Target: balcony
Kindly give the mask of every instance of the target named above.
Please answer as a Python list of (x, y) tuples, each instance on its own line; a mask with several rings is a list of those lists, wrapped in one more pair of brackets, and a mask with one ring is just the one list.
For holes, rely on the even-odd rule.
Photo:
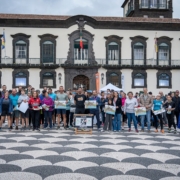
[(144, 3), (139, 5), (139, 9), (167, 9), (165, 10), (169, 9), (169, 8), (167, 4), (152, 4)]
[(26, 59), (15, 59), (15, 61), (14, 63), (12, 58), (1, 58), (1, 60), (0, 67), (4, 68), (21, 67), (29, 68), (31, 67), (40, 68), (38, 67), (51, 68), (57, 68), (61, 66), (84, 66), (88, 67), (93, 66), (104, 67), (102, 66), (127, 67), (141, 66), (144, 67), (150, 67), (154, 68), (154, 66), (156, 66), (163, 67), (161, 66), (170, 67), (179, 67), (180, 65), (180, 60), (171, 60), (169, 64), (169, 60), (163, 60), (149, 59), (145, 60), (147, 61), (141, 60), (121, 59), (120, 61), (118, 60), (111, 60), (101, 59), (97, 59), (94, 61), (90, 60), (92, 59), (84, 60), (78, 60), (70, 59), (72, 60), (67, 60), (67, 58), (57, 58), (55, 61), (55, 63), (42, 63), (40, 59), (41, 58), (29, 58), (28, 62)]
[(134, 11), (134, 7), (131, 7), (127, 10), (126, 17), (133, 11)]

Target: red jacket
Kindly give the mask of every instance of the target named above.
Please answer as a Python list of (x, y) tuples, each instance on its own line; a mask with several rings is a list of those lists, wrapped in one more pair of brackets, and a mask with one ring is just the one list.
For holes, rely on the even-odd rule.
[(41, 105), (41, 101), (40, 98), (30, 98), (29, 103), (30, 109), (32, 109), (34, 108), (32, 107), (37, 108)]

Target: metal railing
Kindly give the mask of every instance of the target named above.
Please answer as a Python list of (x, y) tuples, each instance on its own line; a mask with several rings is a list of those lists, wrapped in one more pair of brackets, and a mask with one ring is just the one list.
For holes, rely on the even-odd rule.
[(106, 66), (104, 65), (115, 66), (119, 65), (122, 66), (131, 66), (137, 65), (142, 66), (146, 65), (147, 66), (154, 66), (158, 65), (163, 66), (180, 66), (180, 60), (170, 60), (172, 61), (166, 60), (158, 60), (154, 59), (140, 60), (124, 59), (118, 60), (113, 60), (99, 59), (99, 58), (94, 61), (90, 60), (92, 59), (84, 60), (74, 60), (76, 59), (67, 60), (67, 58), (55, 58), (57, 59), (52, 62), (46, 63), (41, 62), (41, 59), (39, 58), (20, 59), (18, 59), (13, 60), (13, 58), (12, 58), (1, 58), (1, 62), (0, 64), (15, 64), (22, 65), (26, 64), (33, 65), (38, 65), (42, 64), (47, 65), (59, 65), (59, 66), (68, 64), (83, 65), (92, 65)]
[(164, 3), (165, 4), (157, 4), (145, 3), (141, 3), (140, 5), (139, 3), (139, 8), (142, 9), (169, 9), (168, 4)]

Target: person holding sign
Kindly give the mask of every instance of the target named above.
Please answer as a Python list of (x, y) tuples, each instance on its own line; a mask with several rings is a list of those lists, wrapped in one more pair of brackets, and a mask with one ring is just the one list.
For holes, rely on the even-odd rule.
[(172, 98), (169, 94), (167, 97), (167, 101), (165, 102), (164, 107), (166, 110), (166, 114), (168, 121), (168, 127), (169, 125), (168, 133), (171, 133), (171, 128), (173, 124), (174, 130), (174, 134), (178, 133), (177, 132), (176, 127), (174, 120), (174, 112), (176, 107), (174, 101), (173, 103)]
[(30, 97), (29, 104), (29, 105), (31, 112), (33, 127), (33, 131), (35, 130), (40, 131), (39, 127), (39, 123), (40, 109), (41, 101), (39, 97), (38, 96), (37, 92), (35, 91), (34, 90), (32, 97), (31, 99)]
[(83, 93), (82, 95), (82, 88), (78, 88), (78, 94), (76, 94), (74, 98), (74, 102), (76, 106), (75, 114), (84, 114), (85, 112), (85, 105), (84, 104), (87, 98), (86, 97)]
[(131, 92), (128, 93), (128, 97), (125, 101), (124, 108), (124, 114), (128, 115), (127, 116), (128, 121), (129, 133), (131, 130), (131, 122), (133, 119), (135, 129), (138, 134), (137, 124), (137, 120), (135, 114), (135, 108), (138, 107), (138, 103), (136, 98), (133, 97), (133, 93)]
[[(21, 130), (24, 130), (29, 129), (29, 130), (31, 129), (27, 127), (29, 127), (29, 109), (27, 109), (25, 113), (21, 112), (22, 123), (22, 127)], [(25, 94), (25, 90), (23, 88), (21, 91), (21, 95), (19, 96), (18, 101), (19, 106), (20, 106), (22, 102), (27, 103), (28, 106), (29, 97)], [(15, 128), (18, 129), (18, 127)]]
[[(57, 129), (60, 129), (60, 116), (62, 113), (64, 125), (64, 129), (67, 129), (66, 120), (66, 105), (64, 109), (57, 109), (58, 120), (58, 124)], [(59, 93), (56, 94), (56, 101), (66, 101), (67, 104), (68, 101), (68, 97), (66, 93), (64, 93), (64, 89), (63, 86), (60, 86), (59, 89)]]
[(48, 119), (49, 121), (49, 126), (51, 130), (52, 128), (52, 115), (54, 104), (54, 102), (51, 97), (50, 98), (48, 92), (45, 92), (44, 96), (45, 94), (45, 96), (43, 100), (42, 101), (42, 106), (44, 110), (44, 114), (45, 118), (44, 128), (47, 128), (48, 126)]
[(99, 132), (100, 130), (100, 126), (99, 111), (99, 106), (101, 105), (101, 101), (99, 97), (97, 95), (97, 91), (95, 90), (94, 89), (92, 97), (89, 98), (89, 100), (97, 101), (96, 102), (96, 109), (90, 109), (90, 114), (94, 114), (92, 115), (96, 116), (97, 121), (97, 125)]
[[(157, 95), (155, 100), (153, 100), (153, 111), (156, 111), (162, 109), (162, 105), (161, 96), (159, 95)], [(160, 120), (161, 132), (164, 133), (163, 125), (162, 114), (158, 114), (156, 115), (154, 121), (155, 119), (155, 128), (156, 128), (155, 132), (158, 132), (158, 118)]]

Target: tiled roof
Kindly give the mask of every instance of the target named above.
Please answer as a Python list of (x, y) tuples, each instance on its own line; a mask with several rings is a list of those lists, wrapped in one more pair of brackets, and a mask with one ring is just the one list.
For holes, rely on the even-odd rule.
[[(123, 22), (138, 22), (161, 23), (180, 23), (180, 19), (162, 18), (153, 18), (129, 17), (114, 17), (92, 16), (88, 16), (91, 18), (95, 19), (97, 21), (106, 21)], [(67, 20), (69, 18), (74, 17), (72, 16), (53, 15), (44, 15), (26, 14), (0, 14), (0, 19), (28, 19), (45, 20), (62, 20)], [(86, 17), (85, 15), (84, 17)]]

